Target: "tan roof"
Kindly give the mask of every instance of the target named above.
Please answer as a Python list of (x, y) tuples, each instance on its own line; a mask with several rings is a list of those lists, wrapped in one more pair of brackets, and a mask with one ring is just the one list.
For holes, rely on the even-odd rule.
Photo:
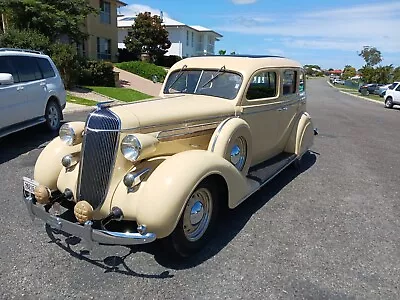
[(217, 69), (225, 65), (226, 70), (234, 70), (239, 72), (245, 75), (249, 75), (256, 70), (267, 67), (277, 68), (278, 67), (289, 67), (302, 68), (302, 65), (296, 61), (286, 58), (282, 57), (264, 56), (227, 56), (222, 55), (218, 56), (206, 56), (192, 57), (184, 59), (179, 62), (173, 66), (173, 69), (179, 69), (186, 65), (187, 65), (187, 68), (192, 68), (209, 69), (207, 68)]

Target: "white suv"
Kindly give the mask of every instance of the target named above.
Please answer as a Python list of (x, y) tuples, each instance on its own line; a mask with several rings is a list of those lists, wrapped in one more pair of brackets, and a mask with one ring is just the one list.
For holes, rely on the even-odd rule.
[(62, 111), (66, 105), (66, 93), (62, 79), (53, 61), (48, 56), (37, 51), (18, 49), (0, 48), (0, 137), (16, 131), (42, 123), (46, 123), (50, 130), (55, 131), (59, 129), (61, 120), (63, 119)]
[(394, 104), (395, 105), (400, 105), (400, 82), (395, 82), (391, 85), (390, 85), (386, 91), (384, 98), (385, 100), (385, 107), (388, 108), (392, 108)]

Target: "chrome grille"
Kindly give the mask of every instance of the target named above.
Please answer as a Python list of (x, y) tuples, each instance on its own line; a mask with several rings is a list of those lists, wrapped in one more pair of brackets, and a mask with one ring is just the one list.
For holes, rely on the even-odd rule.
[(120, 122), (119, 118), (112, 112), (108, 109), (103, 108), (95, 111), (90, 114), (87, 120), (85, 133), (82, 146), (82, 155), (79, 173), (78, 192), (78, 200), (85, 200), (91, 204), (95, 210), (103, 203), (107, 194), (110, 181), (115, 161), (119, 138)]

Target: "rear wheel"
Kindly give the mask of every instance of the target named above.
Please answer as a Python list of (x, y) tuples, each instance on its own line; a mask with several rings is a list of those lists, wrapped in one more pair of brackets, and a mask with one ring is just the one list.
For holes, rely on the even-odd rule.
[(392, 97), (387, 97), (385, 101), (385, 107), (388, 108), (392, 108), (393, 106), (393, 102)]
[(56, 131), (60, 128), (62, 117), (62, 112), (58, 104), (54, 101), (49, 101), (46, 107), (45, 113), (46, 123), (47, 127), (52, 131)]
[(211, 236), (218, 216), (220, 199), (220, 194), (217, 185), (209, 179), (204, 179), (196, 188), (187, 201), (180, 219), (174, 231), (165, 241), (170, 250), (182, 257), (187, 257), (201, 249), (207, 242)]

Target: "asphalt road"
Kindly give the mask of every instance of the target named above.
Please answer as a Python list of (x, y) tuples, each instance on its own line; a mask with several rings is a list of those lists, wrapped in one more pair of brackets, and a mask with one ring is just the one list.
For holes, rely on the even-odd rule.
[[(399, 299), (400, 257), (400, 171), (400, 110), (386, 110), (383, 106), (345, 95), (330, 87), (322, 80), (309, 80), (308, 85), (309, 100), (308, 108), (320, 133), (312, 149), (319, 154), (307, 156), (301, 172), (287, 169), (234, 211), (229, 212), (219, 225), (216, 238), (197, 257), (181, 263), (174, 262), (162, 255), (164, 250), (157, 243), (137, 248), (100, 246), (90, 253), (81, 250), (83, 246), (72, 239), (65, 243), (63, 236), (53, 234), (37, 219), (33, 224), (28, 218), (21, 198), (21, 176), (32, 176), (34, 163), (44, 143), (51, 138), (43, 130), (31, 129), (0, 140), (1, 209), (0, 246), (0, 299), (272, 299)], [(67, 116), (67, 120), (84, 119), (85, 112)]]

